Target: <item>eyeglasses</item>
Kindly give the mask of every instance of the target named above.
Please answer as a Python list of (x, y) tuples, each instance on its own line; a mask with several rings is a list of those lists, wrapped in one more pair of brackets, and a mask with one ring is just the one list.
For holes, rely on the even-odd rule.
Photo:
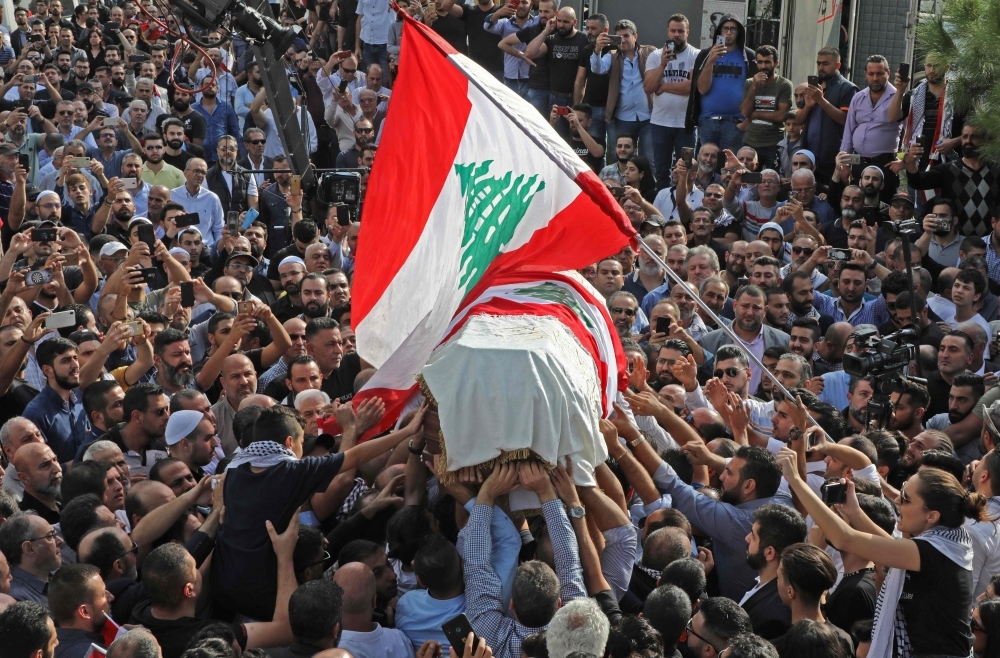
[(76, 112), (71, 110), (69, 111), (61, 111), (57, 112), (58, 115), (65, 116), (73, 116)]
[(324, 556), (322, 559), (307, 565), (305, 568), (309, 568), (318, 564), (322, 564), (331, 559), (331, 555), (328, 551), (324, 551)]
[(791, 250), (793, 254), (804, 254), (807, 256), (811, 256), (815, 250), (811, 248), (800, 247), (792, 246)]
[(619, 315), (623, 314), (629, 317), (634, 317), (636, 314), (636, 310), (628, 308), (616, 307), (612, 307), (610, 310), (612, 314)]
[(262, 145), (266, 143), (266, 139), (259, 139), (255, 140), (248, 140), (244, 143), (247, 143), (255, 145)]
[(702, 196), (712, 198), (723, 199), (724, 195), (720, 193), (706, 193)]
[(30, 539), (29, 541), (32, 542), (48, 540), (53, 540), (57, 537), (57, 533), (54, 529), (52, 531), (40, 537)]
[(374, 133), (374, 128), (356, 128), (355, 131), (359, 133), (366, 134), (370, 134)]
[(718, 654), (722, 653), (712, 642), (703, 636), (699, 634), (693, 630), (693, 617), (685, 627), (685, 632), (695, 636), (696, 637), (713, 648)]
[(340, 69), (342, 73), (351, 74), (352, 74), (356, 73), (357, 69), (346, 69), (342, 65)]
[(250, 271), (254, 268), (250, 265), (239, 263), (231, 263), (227, 266), (235, 272), (245, 272)]
[(733, 378), (740, 374), (745, 369), (734, 367), (730, 367), (723, 369), (716, 369), (714, 372), (714, 378), (722, 378), (723, 375)]
[(153, 409), (147, 410), (147, 413), (153, 413), (158, 417), (162, 417), (169, 412), (169, 407), (161, 407), (163, 408)]
[(137, 554), (139, 549), (139, 545), (135, 542), (131, 540), (131, 548), (120, 555), (117, 559), (122, 559), (126, 558), (130, 554)]
[(305, 334), (288, 334), (290, 339), (294, 341), (295, 340), (304, 340), (305, 338)]
[(220, 295), (228, 297), (236, 301), (242, 301), (243, 297), (243, 292), (221, 292)]

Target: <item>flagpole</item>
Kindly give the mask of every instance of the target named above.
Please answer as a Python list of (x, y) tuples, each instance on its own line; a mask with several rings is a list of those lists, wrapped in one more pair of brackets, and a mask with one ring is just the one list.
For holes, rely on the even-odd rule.
[[(755, 366), (759, 368), (762, 375), (768, 377), (779, 390), (784, 394), (785, 398), (791, 401), (795, 399), (781, 383), (774, 374), (770, 372), (758, 358), (746, 348), (742, 341), (729, 326), (725, 324), (699, 296), (693, 292), (690, 288), (659, 256), (642, 238), (636, 236), (641, 251), (654, 260), (664, 271), (669, 279), (675, 284), (681, 284), (685, 291), (728, 337), (733, 340), (733, 345), (739, 348)], [(814, 417), (807, 411), (810, 419), (819, 426)], [(831, 436), (823, 430), (828, 441), (833, 441)]]

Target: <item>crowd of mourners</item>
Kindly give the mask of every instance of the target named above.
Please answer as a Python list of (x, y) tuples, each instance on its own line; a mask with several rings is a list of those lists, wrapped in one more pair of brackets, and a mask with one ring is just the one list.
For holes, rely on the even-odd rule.
[[(281, 3), (271, 13), (298, 37), (281, 57), (313, 164), (359, 174), (359, 207), (327, 205), (293, 174), (249, 43), (226, 29), (198, 30), (160, 1), (19, 2), (2, 30), (0, 115), (0, 658), (440, 658), (447, 656), (555, 658), (995, 658), (1000, 655), (1000, 235), (996, 165), (979, 156), (984, 134), (950, 102), (948, 69), (929, 53), (919, 83), (877, 54), (862, 59), (864, 90), (843, 76), (838, 48), (822, 48), (807, 82), (784, 79), (774, 46), (749, 44), (741, 20), (720, 16), (707, 49), (690, 44), (690, 20), (678, 13), (640, 37), (641, 15), (613, 23), (546, 0), (408, 2), (401, 7), (539, 111), (607, 186), (650, 250), (626, 248), (579, 271), (604, 299), (628, 363), (629, 383), (598, 430), (610, 458), (594, 471), (595, 486), (576, 486), (579, 465), (526, 460), (447, 473), (424, 427), (426, 404), (402, 416), (391, 431), (360, 441), (386, 420), (383, 400), (350, 401), (376, 371), (358, 355), (350, 318), (361, 211), (396, 75), (403, 23), (386, 0)], [(869, 356), (882, 339), (907, 327), (910, 361), (889, 372), (847, 373), (844, 355)], [(507, 495), (518, 487), (538, 495), (540, 509), (512, 512)], [(188, 31), (215, 47), (176, 46)]]

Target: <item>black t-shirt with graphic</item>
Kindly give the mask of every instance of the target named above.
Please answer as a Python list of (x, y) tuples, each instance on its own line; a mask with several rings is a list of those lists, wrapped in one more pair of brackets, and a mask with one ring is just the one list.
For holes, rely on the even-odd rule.
[(581, 54), (589, 44), (589, 40), (584, 33), (577, 31), (572, 37), (563, 37), (557, 33), (546, 38), (545, 43), (547, 47), (546, 58), (549, 64), (549, 88), (551, 92), (562, 94), (572, 94), (580, 62)]

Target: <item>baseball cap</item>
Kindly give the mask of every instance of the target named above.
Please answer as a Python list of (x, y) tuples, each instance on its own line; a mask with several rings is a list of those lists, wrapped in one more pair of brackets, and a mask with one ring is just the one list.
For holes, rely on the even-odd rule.
[(80, 84), (77, 88), (77, 94), (84, 91), (88, 91), (94, 94), (95, 90), (92, 84), (87, 82)]
[(29, 183), (26, 185), (25, 192), (27, 201), (32, 202), (36, 201), (41, 192), (38, 187)]
[(256, 267), (259, 263), (258, 259), (257, 259), (251, 254), (246, 252), (240, 251), (235, 251), (228, 256), (226, 260), (226, 265), (228, 265), (234, 258), (243, 257), (247, 258), (252, 261), (253, 265)]
[(784, 239), (784, 231), (781, 226), (777, 223), (773, 222), (768, 222), (763, 224), (759, 230), (757, 235), (759, 237), (761, 233), (765, 230), (776, 230)]
[(168, 421), (165, 433), (165, 442), (168, 446), (174, 445), (191, 434), (205, 416), (203, 412), (192, 410), (181, 410), (171, 414)]
[(907, 192), (897, 192), (892, 198), (890, 203), (898, 200), (902, 200), (908, 202), (912, 205), (915, 205), (913, 200)]
[(9, 143), (4, 142), (0, 144), (0, 155), (11, 155), (19, 152), (14, 146)]
[(113, 255), (122, 251), (128, 251), (128, 247), (122, 243), (117, 241), (113, 241), (104, 245), (99, 252), (99, 257), (108, 257)]
[(663, 217), (658, 215), (653, 215), (643, 220), (642, 224), (651, 224), (655, 226), (661, 227), (665, 226), (665, 221)]

